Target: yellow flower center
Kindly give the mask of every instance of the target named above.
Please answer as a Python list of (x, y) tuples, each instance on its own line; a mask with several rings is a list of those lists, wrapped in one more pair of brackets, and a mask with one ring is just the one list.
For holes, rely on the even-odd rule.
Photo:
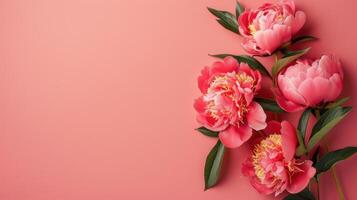
[[(238, 87), (246, 87), (247, 83), (249, 88), (253, 90), (254, 88), (254, 78), (244, 72), (231, 72), (231, 73), (216, 75), (210, 84), (208, 91), (206, 96), (208, 101), (207, 108), (211, 117), (217, 120), (223, 117), (229, 121), (229, 123), (238, 125), (244, 123), (245, 115), (248, 111), (246, 103), (244, 96), (239, 94)], [(229, 97), (226, 100), (230, 101), (231, 104), (227, 106), (217, 105), (215, 100), (218, 95), (220, 96)]]
[(254, 35), (257, 31), (254, 25), (252, 24), (251, 23), (248, 27), (249, 30), (251, 35)]
[(236, 75), (237, 79), (240, 83), (249, 83), (254, 81), (254, 79), (250, 76), (243, 72), (244, 73), (240, 73)]
[(277, 16), (277, 20), (279, 21), (283, 21), (284, 19), (283, 14), (282, 16), (281, 14)]
[(264, 181), (263, 180), (265, 176), (266, 175), (264, 165), (263, 167), (261, 161), (269, 157), (269, 152), (273, 151), (277, 153), (282, 153), (282, 149), (281, 145), (282, 145), (281, 139), (281, 135), (279, 134), (272, 134), (255, 146), (253, 156), (253, 164), (256, 176), (258, 177), (260, 181)]

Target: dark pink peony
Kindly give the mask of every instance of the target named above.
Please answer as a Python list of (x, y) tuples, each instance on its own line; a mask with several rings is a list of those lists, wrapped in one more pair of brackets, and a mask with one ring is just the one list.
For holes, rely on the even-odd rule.
[(266, 137), (254, 146), (252, 154), (242, 166), (242, 173), (249, 178), (252, 185), (258, 192), (268, 195), (274, 193), (276, 196), (286, 190), (290, 193), (297, 193), (303, 190), (308, 184), (310, 180), (316, 173), (316, 169), (312, 167), (312, 161), (308, 160), (294, 158), (297, 145), (297, 141), (295, 129), (289, 122), (285, 121), (280, 123), (276, 121), (270, 121), (265, 131)]
[(285, 43), (290, 41), (295, 34), (302, 28), (306, 20), (305, 12), (295, 10), (295, 4), (293, 0), (283, 0), (278, 3), (274, 4), (267, 3), (255, 10), (247, 10), (240, 15), (238, 19), (239, 31), (244, 38), (242, 45), (247, 52), (256, 55), (262, 55), (271, 54), (279, 47)]
[(194, 106), (198, 114), (197, 121), (207, 128), (214, 131), (219, 131), (219, 138), (224, 145), (231, 148), (238, 147), (250, 138), (252, 134), (252, 129), (257, 130), (263, 130), (266, 126), (266, 116), (261, 106), (252, 100), (256, 91), (260, 89), (261, 75), (258, 71), (251, 69), (247, 64), (243, 63), (239, 64), (233, 57), (226, 57), (223, 62), (215, 62), (212, 66), (204, 68), (198, 78), (198, 85), (203, 95), (196, 100)]

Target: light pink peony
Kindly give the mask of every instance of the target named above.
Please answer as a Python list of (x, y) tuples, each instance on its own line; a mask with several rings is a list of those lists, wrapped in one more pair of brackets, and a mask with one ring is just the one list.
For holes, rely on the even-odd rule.
[(306, 20), (306, 16), (304, 12), (295, 10), (295, 4), (293, 0), (283, 0), (278, 3), (274, 4), (267, 3), (255, 10), (246, 10), (238, 17), (239, 31), (244, 38), (242, 44), (244, 49), (249, 53), (256, 55), (262, 55), (271, 54), (279, 47), (283, 44), (291, 40), (293, 35), (295, 35), (303, 26)]
[(198, 78), (198, 84), (203, 95), (195, 101), (194, 107), (198, 113), (197, 121), (207, 128), (214, 131), (219, 131), (219, 138), (224, 145), (231, 148), (238, 147), (250, 138), (252, 134), (252, 129), (257, 130), (263, 130), (266, 126), (266, 116), (261, 106), (252, 100), (256, 91), (260, 89), (261, 79), (261, 75), (259, 71), (253, 70), (245, 63), (239, 64), (233, 57), (226, 57), (223, 62), (215, 62), (212, 66), (204, 68)]
[(273, 90), (275, 94), (278, 104), (285, 110), (289, 112), (294, 112), (309, 107), (314, 107), (322, 103), (323, 103), (335, 100), (341, 93), (343, 86), (343, 71), (340, 63), (338, 59), (332, 56), (323, 55), (320, 59), (314, 61), (304, 60), (297, 61), (294, 65), (290, 66), (278, 76), (278, 88)]
[(290, 193), (297, 193), (303, 190), (308, 184), (310, 180), (316, 173), (316, 169), (312, 167), (312, 161), (308, 160), (298, 159), (294, 157), (297, 144), (297, 140), (295, 130), (289, 122), (285, 121), (280, 123), (276, 121), (270, 121), (265, 131), (266, 137), (254, 146), (252, 154), (242, 166), (242, 171), (243, 175), (249, 177), (252, 185), (258, 192), (266, 195), (274, 193), (276, 196), (286, 190)]

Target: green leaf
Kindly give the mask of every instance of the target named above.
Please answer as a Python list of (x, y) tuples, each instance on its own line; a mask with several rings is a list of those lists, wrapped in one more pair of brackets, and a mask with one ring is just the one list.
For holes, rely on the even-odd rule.
[(204, 172), (205, 184), (205, 190), (211, 188), (215, 185), (216, 185), (220, 177), (221, 172), (221, 168), (225, 152), (225, 148), (223, 144), (222, 144), (219, 139), (216, 144), (210, 152), (207, 157), (206, 160)]
[(312, 156), (311, 160), (314, 164), (315, 165), (318, 161), (320, 158), (320, 150), (321, 152), (320, 147), (317, 147), (317, 148), (313, 155)]
[(346, 159), (353, 155), (353, 154), (357, 152), (357, 147), (345, 147), (345, 148), (330, 152), (325, 155), (316, 163), (315, 167), (317, 171), (317, 174), (323, 172), (327, 171), (334, 165), (338, 162)]
[(280, 59), (275, 62), (272, 68), (272, 75), (275, 76), (285, 67), (290, 63), (294, 61), (302, 56), (307, 53), (310, 49), (311, 48), (307, 48), (302, 50), (290, 52), (284, 56), (284, 57)]
[(306, 131), (310, 115), (311, 112), (309, 108), (302, 113), (302, 114), (299, 120), (298, 127), (298, 131), (296, 132), (299, 144), (298, 148), (297, 146), (296, 155), (299, 156), (300, 156), (307, 153), (307, 152), (304, 140), (306, 133)]
[(252, 69), (260, 71), (261, 73), (270, 77), (271, 79), (271, 76), (266, 68), (256, 59), (250, 56), (245, 55), (241, 55), (225, 54), (219, 54), (215, 55), (211, 55), (211, 56), (223, 59), (224, 58), (228, 56), (231, 56), (236, 59), (239, 63), (244, 62), (242, 63), (247, 63)]
[(245, 10), (243, 6), (237, 1), (236, 4), (236, 16), (237, 20), (238, 18), (244, 11)]
[(285, 200), (315, 200), (315, 198), (313, 194), (312, 194), (307, 188), (302, 191), (296, 194), (290, 194), (283, 199)]
[(302, 53), (307, 50), (308, 51), (312, 48), (305, 48), (307, 49), (293, 51), (291, 50), (286, 50), (286, 52), (284, 54), (283, 58), (294, 56)]
[(221, 19), (217, 19), (217, 22), (223, 26), (225, 28), (233, 32), (237, 32), (238, 30), (234, 27), (233, 27), (229, 24)]
[(342, 107), (338, 106), (327, 111), (321, 116), (313, 127), (311, 137), (309, 142), (307, 148), (308, 151), (312, 150), (319, 141), (325, 136), (326, 136), (329, 131), (335, 126), (351, 111), (352, 107)]
[(199, 127), (201, 128), (197, 128), (196, 130), (204, 135), (211, 137), (218, 137), (219, 132), (212, 131), (204, 127)]
[[(286, 47), (282, 48), (281, 48), (275, 52), (280, 51), (282, 54), (282, 58), (286, 57), (288, 55), (294, 54), (292, 53), (295, 52), (290, 50)], [(276, 63), (276, 60), (275, 61)]]
[(292, 39), (291, 43), (293, 44), (300, 43), (308, 41), (313, 41), (318, 39), (317, 37), (311, 36), (299, 36), (297, 37)]
[(303, 140), (305, 138), (306, 132), (307, 127), (311, 112), (311, 109), (309, 108), (307, 108), (302, 114), (299, 121), (298, 125), (298, 129), (300, 134)]
[(339, 99), (334, 102), (331, 103), (326, 106), (326, 108), (330, 109), (332, 108), (336, 108), (334, 107), (340, 106), (347, 102), (350, 98), (351, 97), (346, 97)]
[(275, 101), (271, 99), (259, 98), (257, 98), (253, 99), (257, 102), (262, 106), (264, 110), (273, 112), (277, 113), (281, 113), (285, 112), (284, 110), (279, 107), (279, 106)]
[(237, 20), (235, 16), (229, 12), (225, 11), (222, 11), (211, 8), (208, 7), (209, 12), (211, 13), (218, 18), (217, 21), (225, 28), (235, 33), (238, 33), (239, 35), (238, 26)]
[(297, 146), (296, 155), (299, 156), (300, 156), (307, 153), (307, 152), (304, 140), (306, 133), (306, 131), (310, 115), (311, 111), (308, 107), (302, 114), (299, 120), (298, 127), (298, 131), (296, 132), (299, 144), (298, 148)]
[(301, 137), (298, 137), (299, 146), (296, 148), (296, 154), (297, 156), (301, 156), (307, 153), (307, 152), (304, 142)]

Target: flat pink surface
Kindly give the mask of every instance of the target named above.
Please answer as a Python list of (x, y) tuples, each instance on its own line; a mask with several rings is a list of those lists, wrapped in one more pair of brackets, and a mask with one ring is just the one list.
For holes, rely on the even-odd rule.
[[(66, 200), (171, 199), (175, 200), (190, 199), (242, 199), (263, 200), (267, 198), (256, 193), (241, 174), (240, 169), (245, 147), (230, 152), (223, 179), (216, 188), (203, 193), (203, 167), (206, 155), (215, 142), (193, 131), (197, 125), (192, 105), (199, 92), (196, 86), (196, 78), (203, 66), (211, 63), (214, 59), (208, 57), (207, 53), (230, 53), (241, 54), (240, 38), (220, 27), (206, 10), (206, 6), (234, 11), (235, 0), (143, 0), (34, 0), (30, 1), (12, 0), (1, 0), (0, 6), (0, 200)], [(320, 41), (312, 43), (313, 49), (310, 55), (317, 56), (323, 53), (334, 53), (342, 59), (346, 71), (345, 94), (352, 97), (350, 104), (357, 108), (357, 84), (356, 27), (356, 0), (298, 0), (296, 5), (307, 13), (308, 21), (303, 32), (320, 37)], [(356, 126), (357, 112), (353, 111), (332, 134), (331, 149), (357, 144)], [(336, 167), (348, 199), (357, 199), (356, 180), (357, 156)], [(337, 200), (331, 176), (328, 172), (322, 179), (322, 200)], [(255, 7), (266, 1), (258, 0), (242, 0), (244, 6)], [(271, 63), (269, 57), (264, 63)]]

